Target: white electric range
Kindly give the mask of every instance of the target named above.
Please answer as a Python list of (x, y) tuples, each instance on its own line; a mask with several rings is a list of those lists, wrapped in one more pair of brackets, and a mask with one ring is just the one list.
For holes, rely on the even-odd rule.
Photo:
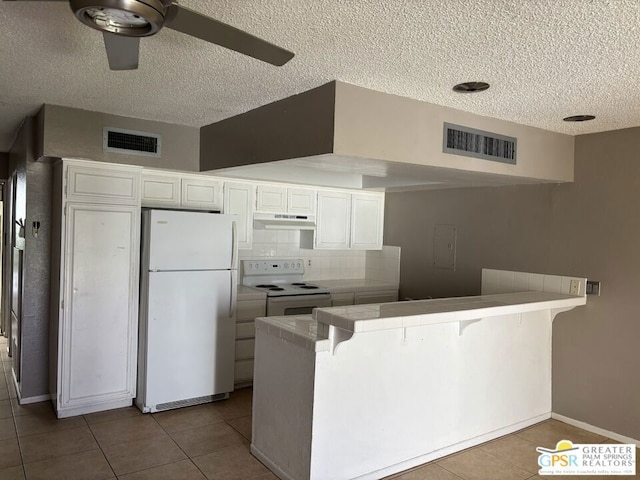
[(323, 287), (308, 283), (303, 281), (304, 269), (304, 261), (301, 259), (287, 260), (242, 260), (242, 285), (265, 292), (267, 296), (266, 311), (267, 316), (310, 314), (314, 308), (331, 306), (331, 296), (329, 290)]

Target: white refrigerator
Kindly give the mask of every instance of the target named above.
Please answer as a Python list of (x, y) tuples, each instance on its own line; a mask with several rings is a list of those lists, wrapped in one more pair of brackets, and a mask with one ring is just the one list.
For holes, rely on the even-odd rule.
[(141, 411), (147, 413), (203, 403), (226, 398), (233, 389), (235, 344), (235, 309), (237, 289), (237, 249), (236, 216), (199, 212), (159, 210), (144, 210), (142, 216), (142, 250), (139, 335), (138, 380), (136, 404)]

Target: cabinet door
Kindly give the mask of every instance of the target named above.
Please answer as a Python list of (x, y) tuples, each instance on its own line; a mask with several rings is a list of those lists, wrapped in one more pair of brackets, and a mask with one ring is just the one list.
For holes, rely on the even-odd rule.
[(256, 210), (260, 212), (269, 212), (282, 213), (286, 212), (287, 206), (287, 191), (286, 187), (273, 186), (269, 185), (258, 185), (257, 190), (257, 205)]
[(287, 191), (287, 212), (294, 214), (316, 214), (316, 190), (288, 188)]
[(122, 167), (107, 167), (86, 165), (68, 164), (66, 173), (67, 177), (66, 194), (67, 200), (97, 203), (119, 204), (138, 205), (140, 197), (140, 176), (139, 172)]
[(151, 174), (143, 173), (141, 178), (142, 192), (142, 206), (153, 207), (157, 206), (180, 207), (180, 180), (179, 176), (172, 174), (163, 174), (157, 173)]
[(138, 263), (139, 251), (139, 207), (86, 204), (67, 204), (66, 211), (64, 265), (65, 273), (63, 313), (59, 345), (59, 408), (72, 408), (131, 399), (135, 396), (139, 273)]
[(238, 246), (239, 249), (252, 249), (253, 225), (253, 210), (255, 195), (254, 196), (255, 187), (250, 184), (225, 182), (224, 187), (224, 193), (223, 212), (226, 214), (234, 214), (238, 216), (237, 224)]
[(352, 214), (351, 219), (351, 248), (360, 249), (378, 250), (382, 249), (383, 235), (384, 201), (384, 194), (376, 194), (359, 193), (357, 194), (352, 194), (351, 203)]
[(364, 304), (374, 304), (381, 303), (394, 302), (398, 301), (398, 290), (391, 290), (389, 291), (368, 292), (358, 293), (355, 294), (355, 305)]
[(200, 177), (182, 177), (181, 205), (188, 208), (208, 210), (221, 210), (222, 190), (222, 183), (217, 180)]
[(316, 227), (315, 247), (321, 249), (349, 249), (349, 244), (351, 201), (351, 194), (341, 192), (323, 191), (319, 191), (317, 200), (318, 202)]

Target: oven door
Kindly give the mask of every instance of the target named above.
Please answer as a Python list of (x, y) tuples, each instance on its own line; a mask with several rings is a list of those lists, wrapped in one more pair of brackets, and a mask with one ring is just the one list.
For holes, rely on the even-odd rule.
[(313, 309), (319, 307), (331, 307), (331, 295), (297, 295), (293, 296), (267, 297), (267, 316), (279, 316), (290, 315), (311, 314)]

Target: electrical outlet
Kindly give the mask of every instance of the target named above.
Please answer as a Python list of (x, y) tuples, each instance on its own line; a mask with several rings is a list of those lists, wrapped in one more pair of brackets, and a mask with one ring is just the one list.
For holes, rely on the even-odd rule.
[(308, 259), (307, 262), (307, 266), (310, 267), (311, 267), (311, 259)]
[(581, 282), (578, 280), (571, 280), (570, 283), (570, 294), (575, 295), (579, 295)]

